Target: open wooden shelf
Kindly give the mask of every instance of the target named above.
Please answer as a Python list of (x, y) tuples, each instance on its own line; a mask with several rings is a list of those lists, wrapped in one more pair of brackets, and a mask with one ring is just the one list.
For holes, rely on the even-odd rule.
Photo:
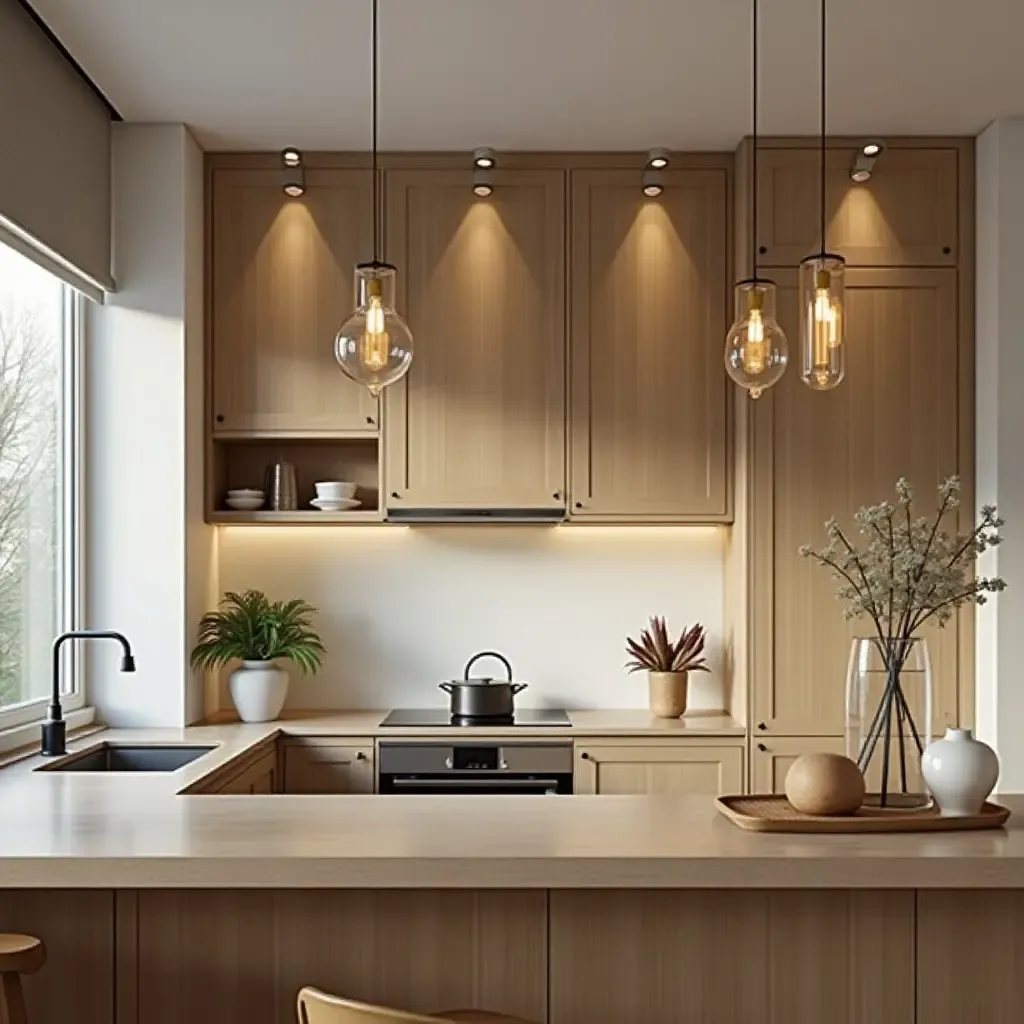
[(383, 520), (379, 509), (358, 509), (346, 512), (331, 513), (300, 509), (293, 511), (272, 511), (264, 510), (248, 512), (219, 510), (213, 513), (209, 521), (215, 525), (327, 525), (380, 524)]

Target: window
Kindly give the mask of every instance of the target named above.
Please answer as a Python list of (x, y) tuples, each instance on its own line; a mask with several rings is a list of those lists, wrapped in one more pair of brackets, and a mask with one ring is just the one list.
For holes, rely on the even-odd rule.
[[(77, 369), (81, 297), (57, 278), (6, 245), (0, 244), (0, 728), (43, 717), (51, 676), (51, 643), (56, 635), (77, 621), (77, 469), (78, 433)], [(68, 708), (76, 705), (75, 671), (63, 673)]]

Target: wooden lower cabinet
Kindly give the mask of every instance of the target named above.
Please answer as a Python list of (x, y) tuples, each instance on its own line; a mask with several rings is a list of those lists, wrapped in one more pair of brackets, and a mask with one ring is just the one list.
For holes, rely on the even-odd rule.
[(743, 748), (739, 745), (727, 745), (697, 740), (684, 743), (647, 740), (641, 743), (599, 741), (575, 743), (575, 793), (580, 794), (637, 794), (714, 795), (743, 792)]
[(373, 794), (375, 787), (375, 763), (373, 739), (367, 738), (341, 744), (332, 739), (288, 739), (284, 745), (284, 792), (288, 794)]
[(278, 757), (276, 751), (271, 751), (258, 758), (225, 781), (224, 785), (217, 789), (217, 793), (226, 795), (237, 794), (266, 795), (278, 792)]
[[(914, 1020), (914, 892), (905, 891), (579, 891), (552, 891), (550, 909), (550, 991), (549, 1024), (680, 1024), (691, 1021), (777, 1024), (911, 1024)], [(990, 1020), (984, 1017), (962, 1017), (958, 1020)]]
[[(768, 737), (753, 740), (751, 756), (751, 791), (757, 793), (784, 793), (786, 775), (795, 760), (803, 753), (824, 752), (845, 754), (845, 740), (840, 737)], [(926, 788), (920, 773), (920, 759), (917, 755), (912, 740), (907, 740), (905, 750), (908, 786), (912, 792), (924, 792)], [(889, 770), (889, 790), (900, 787), (898, 742), (893, 740), (891, 751), (891, 762)], [(879, 753), (873, 760), (867, 781), (869, 791), (876, 792), (880, 790), (881, 774), (881, 761)]]
[(547, 983), (547, 892), (458, 890), (374, 891), (346, 890), (140, 891), (138, 898), (137, 961), (137, 1018), (117, 1024), (277, 1024), (295, 1021), (295, 996), (300, 987), (309, 984), (348, 998), (423, 1013), (467, 1006), (515, 1015), (542, 1024), (546, 1019)]

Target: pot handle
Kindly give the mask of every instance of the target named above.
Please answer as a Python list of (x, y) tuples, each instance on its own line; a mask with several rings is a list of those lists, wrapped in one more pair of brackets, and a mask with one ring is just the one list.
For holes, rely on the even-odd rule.
[(451, 694), (454, 690), (454, 685), (450, 682), (441, 682), (438, 687), (445, 692)]
[(474, 655), (467, 664), (464, 671), (464, 679), (468, 680), (470, 677), (470, 670), (474, 663), (483, 658), (488, 657), (492, 657), (500, 661), (504, 665), (507, 675), (507, 681), (511, 683), (513, 676), (512, 666), (509, 661), (503, 655), (498, 652), (492, 651), (483, 651)]
[(513, 696), (526, 689), (528, 685), (527, 683), (512, 683), (510, 688)]

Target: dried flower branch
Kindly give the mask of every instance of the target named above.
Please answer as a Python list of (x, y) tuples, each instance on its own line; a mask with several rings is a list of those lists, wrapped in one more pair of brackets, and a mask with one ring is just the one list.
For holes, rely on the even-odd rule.
[(947, 533), (942, 527), (943, 520), (960, 505), (960, 481), (954, 475), (939, 486), (939, 502), (933, 522), (913, 515), (913, 490), (905, 478), (896, 482), (897, 507), (886, 501), (859, 510), (854, 516), (864, 542), (856, 548), (833, 518), (825, 524), (828, 545), (819, 552), (806, 545), (799, 552), (829, 569), (839, 584), (836, 595), (846, 603), (846, 618), (870, 617), (881, 640), (907, 639), (932, 618), (942, 628), (960, 606), (971, 603), (983, 606), (988, 595), (1006, 588), (1001, 578), (974, 576), (974, 564), (978, 556), (1002, 541), (999, 531), (1003, 524), (994, 506), (983, 506), (977, 526), (968, 533)]
[(626, 638), (627, 652), (632, 659), (625, 665), (630, 672), (643, 671), (666, 672), (709, 671), (703, 653), (706, 636), (706, 629), (698, 623), (684, 629), (675, 643), (670, 640), (664, 617), (651, 617), (649, 628), (642, 631), (638, 640)]

